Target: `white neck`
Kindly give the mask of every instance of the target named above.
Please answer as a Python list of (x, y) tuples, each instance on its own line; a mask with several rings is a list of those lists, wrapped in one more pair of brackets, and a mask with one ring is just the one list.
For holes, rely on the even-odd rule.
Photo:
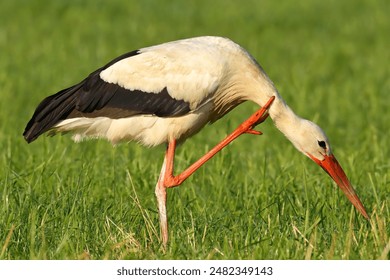
[(269, 111), (269, 114), (275, 125), (279, 130), (289, 138), (290, 134), (299, 127), (302, 120), (299, 116), (296, 115), (280, 96), (276, 98)]
[(289, 106), (285, 102), (274, 87), (272, 86), (255, 99), (251, 100), (262, 106), (268, 101), (271, 96), (276, 96), (274, 101), (269, 109), (269, 116), (273, 121), (275, 125), (295, 146), (296, 144), (295, 140), (304, 120), (295, 114)]

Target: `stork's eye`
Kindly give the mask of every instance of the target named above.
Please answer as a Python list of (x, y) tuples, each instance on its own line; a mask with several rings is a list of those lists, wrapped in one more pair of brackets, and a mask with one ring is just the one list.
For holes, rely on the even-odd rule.
[(326, 145), (325, 141), (318, 141), (318, 144), (321, 148), (326, 149)]

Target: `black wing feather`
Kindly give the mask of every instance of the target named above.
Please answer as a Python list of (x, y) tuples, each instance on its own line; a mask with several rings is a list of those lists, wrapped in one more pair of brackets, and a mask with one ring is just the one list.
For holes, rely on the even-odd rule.
[(128, 117), (141, 114), (152, 114), (161, 117), (167, 117), (180, 116), (189, 112), (190, 108), (188, 103), (184, 101), (175, 99), (170, 96), (166, 87), (159, 93), (150, 93), (137, 90), (129, 90), (116, 84), (104, 82), (100, 77), (100, 72), (122, 59), (139, 54), (139, 51), (134, 51), (116, 58), (106, 65), (90, 74), (87, 78), (78, 84), (72, 86), (44, 99), (37, 107), (31, 119), (28, 123), (23, 134), (26, 141), (30, 143), (42, 134), (50, 129), (59, 122), (66, 119), (78, 117), (109, 117), (115, 119)]

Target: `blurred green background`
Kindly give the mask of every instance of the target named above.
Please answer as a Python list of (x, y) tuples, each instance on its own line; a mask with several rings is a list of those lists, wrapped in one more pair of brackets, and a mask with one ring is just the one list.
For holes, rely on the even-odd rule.
[[(389, 206), (389, 167), (390, 41), (389, 2), (385, 0), (313, 1), (228, 1), (224, 0), (178, 1), (46, 1), (42, 0), (30, 1), (2, 1), (0, 10), (0, 259), (157, 259), (388, 259), (390, 247)], [(316, 121), (328, 134), (335, 153), (372, 216), (369, 223), (356, 214), (345, 197), (316, 166), (296, 152), (284, 137), (268, 122), (260, 126), (264, 134), (261, 138), (244, 136), (200, 170), (181, 187), (169, 191), (170, 245), (165, 252), (160, 248), (158, 222), (154, 196), (154, 187), (162, 160), (164, 147), (147, 149), (132, 143), (113, 148), (103, 140), (73, 144), (69, 136), (43, 137), (28, 146), (24, 141), (22, 133), (37, 104), (45, 97), (82, 80), (86, 75), (122, 53), (150, 45), (201, 35), (215, 35), (229, 37), (247, 49), (259, 62), (276, 85), (284, 99), (300, 116)], [(243, 105), (184, 144), (177, 152), (178, 171), (191, 163), (255, 110), (257, 106), (248, 103)]]

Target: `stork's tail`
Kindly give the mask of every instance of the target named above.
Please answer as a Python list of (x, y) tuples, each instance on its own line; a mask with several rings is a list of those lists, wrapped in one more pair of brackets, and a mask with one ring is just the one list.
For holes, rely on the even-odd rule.
[(46, 98), (39, 104), (34, 113), (32, 117), (28, 123), (24, 131), (23, 135), (26, 141), (29, 143), (33, 141), (41, 135), (49, 130), (56, 124), (60, 121), (66, 119), (67, 117), (76, 106), (76, 99), (77, 95), (75, 93), (82, 87), (82, 83), (73, 86), (66, 89), (62, 90), (57, 93)]

